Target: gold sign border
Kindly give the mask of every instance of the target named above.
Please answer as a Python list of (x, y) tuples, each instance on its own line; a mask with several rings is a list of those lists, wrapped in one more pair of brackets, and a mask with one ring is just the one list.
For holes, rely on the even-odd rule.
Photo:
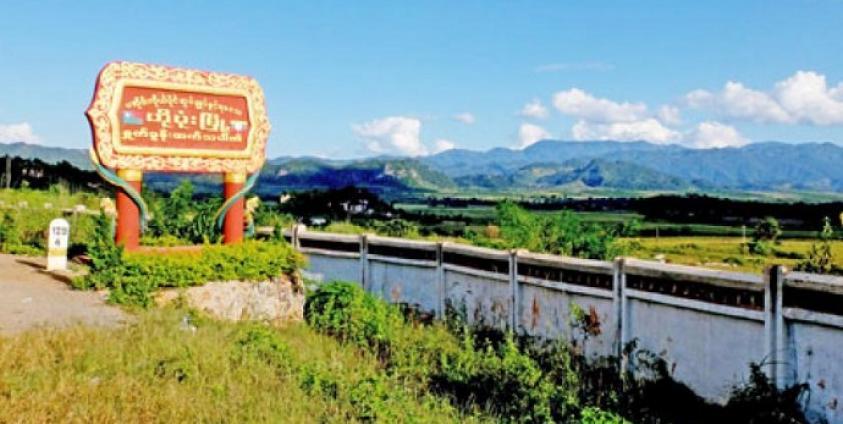
[[(130, 62), (113, 62), (106, 65), (99, 74), (93, 100), (86, 113), (92, 129), (95, 150), (101, 165), (116, 169), (134, 169), (146, 171), (196, 172), (205, 173), (257, 172), (265, 161), (265, 147), (271, 127), (266, 112), (263, 92), (255, 79), (245, 76)], [(117, 111), (120, 105), (123, 90), (125, 86), (167, 89), (208, 94), (241, 96), (246, 98), (249, 111), (249, 121), (250, 125), (247, 146), (244, 150), (178, 149), (158, 149), (151, 147), (123, 146), (119, 132)]]

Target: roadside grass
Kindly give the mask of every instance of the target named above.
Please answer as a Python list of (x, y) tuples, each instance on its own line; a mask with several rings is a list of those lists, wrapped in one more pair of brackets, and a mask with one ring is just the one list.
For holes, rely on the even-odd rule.
[(4, 190), (0, 190), (0, 203), (5, 207), (10, 207), (21, 206), (22, 201), (29, 208), (39, 208), (44, 209), (46, 203), (52, 208), (60, 209), (65, 208), (71, 208), (76, 205), (84, 205), (90, 209), (98, 207), (99, 200), (96, 194), (85, 192), (80, 192), (72, 193), (58, 186), (48, 190), (25, 189), (25, 188)]
[[(814, 240), (782, 240), (780, 244), (773, 246), (773, 253), (767, 256), (751, 254), (741, 247), (744, 241), (741, 237), (644, 237), (627, 239), (632, 249), (628, 256), (651, 260), (662, 254), (667, 262), (680, 264), (712, 267), (729, 270), (752, 272), (761, 272), (766, 266), (777, 264), (793, 267), (808, 253)], [(835, 259), (834, 264), (843, 267), (843, 241), (835, 240), (832, 244), (832, 253)]]
[(45, 254), (46, 234), (51, 220), (63, 217), (69, 221), (71, 227), (69, 241), (72, 252), (91, 235), (95, 219), (91, 215), (75, 213), (66, 216), (65, 211), (73, 208), (78, 205), (82, 205), (88, 210), (96, 210), (99, 206), (97, 196), (91, 193), (72, 193), (57, 186), (49, 190), (14, 189), (10, 190), (0, 190), (0, 252), (13, 254), (40, 255)]
[(404, 386), (380, 367), (377, 358), (315, 332), (303, 324), (293, 324), (280, 329), (245, 323), (225, 323), (196, 316), (183, 310), (168, 308), (140, 312), (134, 323), (120, 329), (102, 329), (79, 327), (60, 330), (36, 330), (9, 337), (0, 337), (0, 422), (346, 422), (373, 421), (406, 422), (456, 422), (481, 420), (459, 412), (445, 400)]

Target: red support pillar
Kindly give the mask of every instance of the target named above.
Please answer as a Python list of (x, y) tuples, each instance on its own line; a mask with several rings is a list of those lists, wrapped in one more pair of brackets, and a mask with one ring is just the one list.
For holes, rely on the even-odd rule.
[[(230, 208), (224, 218), (223, 233), (223, 240), (224, 244), (234, 244), (242, 242), (244, 234), (244, 199), (240, 197)], [(226, 173), (224, 176), (224, 196), (227, 201), (243, 188), (246, 180), (246, 173)]]
[[(117, 213), (115, 237), (115, 242), (119, 245), (123, 245), (125, 249), (130, 251), (138, 249), (140, 236), (140, 212), (138, 207), (129, 195), (123, 190), (118, 188), (116, 195), (116, 205)], [(117, 171), (117, 175), (128, 183), (139, 192), (141, 191), (143, 171), (131, 169), (121, 169)]]

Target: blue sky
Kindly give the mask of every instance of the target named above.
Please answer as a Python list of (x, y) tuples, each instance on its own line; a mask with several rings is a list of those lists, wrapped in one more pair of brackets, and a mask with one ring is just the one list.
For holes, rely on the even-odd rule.
[(786, 2), (676, 2), (427, 1), (177, 2), (2, 2), (0, 14), (0, 143), (21, 140), (56, 146), (87, 147), (92, 141), (83, 113), (90, 100), (97, 72), (107, 61), (128, 60), (247, 74), (257, 78), (264, 88), (273, 129), (268, 155), (317, 155), (335, 158), (358, 157), (381, 153), (421, 155), (453, 146), (464, 148), (522, 147), (540, 138), (644, 140), (700, 147), (734, 146), (758, 140), (843, 142), (843, 0)]

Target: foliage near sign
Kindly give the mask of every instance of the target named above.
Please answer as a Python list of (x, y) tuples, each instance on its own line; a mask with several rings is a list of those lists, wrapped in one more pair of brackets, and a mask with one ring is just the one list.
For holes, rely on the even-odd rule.
[(161, 287), (188, 287), (214, 281), (264, 281), (283, 275), (294, 275), (303, 264), (303, 257), (284, 241), (265, 242), (249, 241), (235, 245), (206, 245), (197, 250), (178, 250), (162, 255), (152, 251), (127, 253), (113, 243), (110, 234), (110, 222), (103, 217), (99, 222), (95, 238), (88, 251), (92, 261), (89, 274), (74, 281), (75, 287), (83, 289), (110, 289), (110, 300), (116, 303), (136, 305), (146, 307), (152, 305), (152, 292)]

